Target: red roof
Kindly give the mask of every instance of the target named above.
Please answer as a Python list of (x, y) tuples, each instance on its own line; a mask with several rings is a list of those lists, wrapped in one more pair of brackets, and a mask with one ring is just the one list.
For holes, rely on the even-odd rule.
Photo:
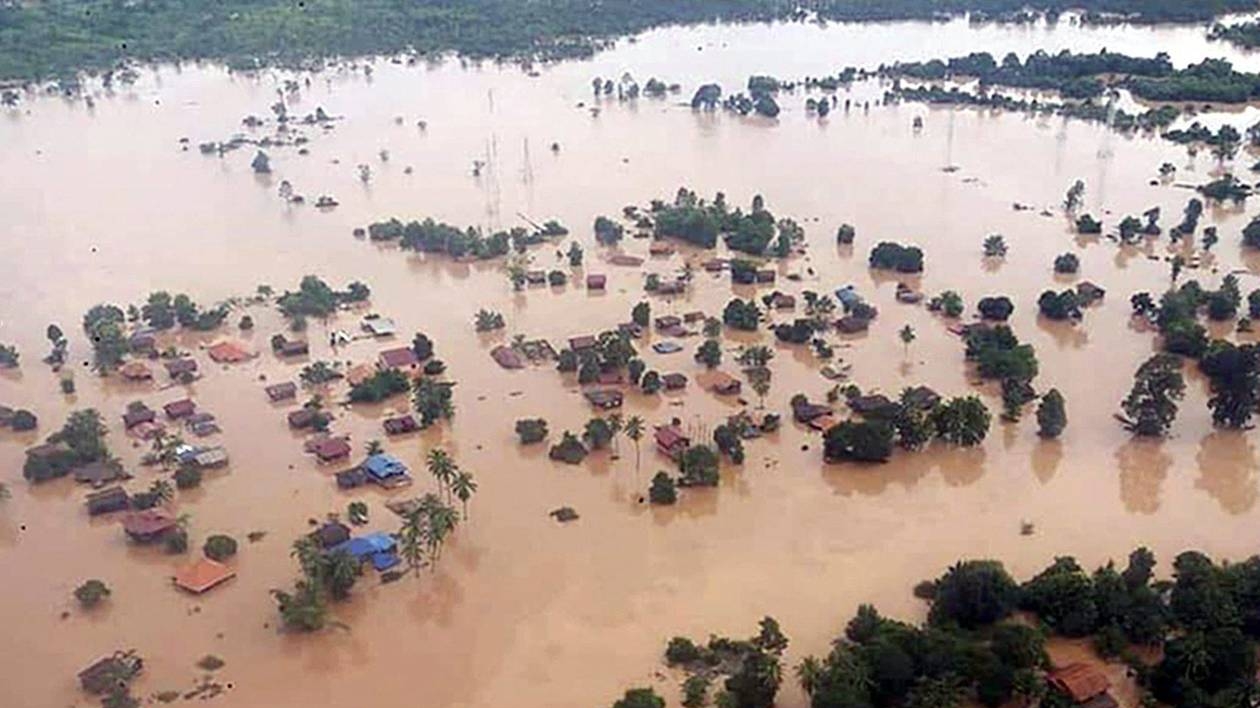
[(190, 592), (200, 594), (234, 577), (235, 571), (223, 564), (208, 558), (203, 557), (194, 563), (179, 570), (174, 577), (174, 584)]
[(396, 369), (411, 368), (418, 364), (419, 360), (415, 353), (411, 348), (405, 347), (401, 347), (382, 351), (379, 355), (379, 361), (383, 367)]
[(1068, 695), (1075, 703), (1082, 703), (1107, 691), (1110, 687), (1109, 680), (1098, 669), (1091, 665), (1083, 663), (1073, 663), (1050, 673), (1047, 678), (1050, 685)]
[(586, 277), (586, 284), (589, 289), (604, 289), (606, 285), (607, 279), (605, 275), (599, 274), (591, 274)]
[(351, 447), (348, 441), (343, 438), (329, 438), (319, 442), (314, 446), (313, 451), (322, 461), (329, 461), (348, 456), (351, 451)]
[(251, 357), (251, 353), (244, 345), (231, 341), (224, 341), (212, 345), (208, 350), (209, 357), (214, 361), (218, 363), (237, 363), (245, 361)]
[(691, 443), (689, 439), (678, 426), (672, 425), (657, 427), (655, 431), (655, 439), (657, 444), (664, 449), (671, 449), (677, 446), (687, 446)]
[(170, 418), (174, 419), (186, 417), (191, 415), (195, 412), (196, 406), (192, 400), (188, 399), (182, 399), (165, 404), (164, 409), (165, 414)]
[(569, 345), (571, 349), (576, 351), (579, 350), (592, 348), (596, 346), (598, 342), (596, 337), (589, 335), (584, 335), (580, 336), (569, 338)]

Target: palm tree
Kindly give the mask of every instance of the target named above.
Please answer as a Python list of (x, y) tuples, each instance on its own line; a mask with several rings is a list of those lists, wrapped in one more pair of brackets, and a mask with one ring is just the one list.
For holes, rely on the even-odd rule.
[(459, 470), (452, 481), (451, 488), (455, 496), (460, 499), (463, 507), (463, 519), (468, 519), (468, 502), (477, 490), (478, 486), (471, 473)]
[(295, 540), (291, 549), (290, 556), (296, 559), (303, 574), (310, 582), (317, 585), (321, 583), (319, 568), (321, 561), (321, 552), (315, 541), (310, 536), (303, 536)]
[(626, 420), (624, 426), (625, 435), (633, 442), (636, 454), (635, 461), (635, 466), (636, 484), (637, 482), (640, 465), (640, 441), (642, 438), (645, 430), (644, 419), (637, 415), (633, 415)]
[(445, 540), (458, 524), (459, 517), (453, 508), (435, 499), (436, 504), (430, 506), (428, 510), (428, 536), (430, 548), (430, 555), (433, 561), (434, 570), (440, 555), (441, 547)]
[(771, 373), (769, 368), (764, 366), (758, 366), (747, 370), (747, 374), (752, 388), (759, 397), (759, 408), (764, 408), (764, 399), (770, 389), (771, 379)]
[(820, 684), (823, 672), (823, 668), (821, 663), (816, 657), (810, 656), (804, 659), (796, 668), (796, 674), (798, 682), (806, 694), (811, 697)]
[(366, 443), (366, 453), (368, 456), (372, 456), (380, 454), (384, 451), (381, 441), (377, 439), (372, 439)]
[(622, 415), (619, 413), (611, 413), (607, 419), (608, 425), (611, 432), (611, 439), (614, 455), (618, 455), (618, 437), (622, 431), (624, 426)]
[(899, 332), (899, 337), (903, 344), (905, 353), (908, 357), (908, 349), (910, 345), (917, 337), (915, 330), (910, 324), (906, 324)]
[(447, 453), (439, 448), (433, 448), (429, 453), (427, 460), (428, 471), (441, 486), (445, 493), (449, 495), (451, 483), (456, 473), (456, 465)]
[(174, 497), (174, 489), (170, 482), (164, 479), (158, 479), (153, 482), (148, 491), (155, 498), (159, 504), (168, 504)]
[(420, 569), (424, 564), (425, 549), (428, 542), (426, 521), (422, 509), (417, 509), (406, 516), (398, 534), (400, 554), (414, 574), (418, 575)]

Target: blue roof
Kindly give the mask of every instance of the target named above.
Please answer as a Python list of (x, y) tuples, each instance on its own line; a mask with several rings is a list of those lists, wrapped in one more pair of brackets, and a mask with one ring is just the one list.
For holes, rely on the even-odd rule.
[(378, 532), (364, 536), (352, 538), (337, 545), (330, 549), (333, 552), (345, 552), (360, 560), (367, 557), (379, 554), (392, 552), (397, 544), (392, 537), (384, 533)]
[(843, 304), (855, 304), (862, 301), (862, 298), (851, 285), (835, 290), (836, 298)]
[(368, 457), (362, 465), (365, 472), (375, 478), (380, 479), (407, 474), (407, 467), (399, 460), (393, 456), (385, 453), (380, 453)]
[(378, 571), (383, 571), (393, 567), (400, 563), (400, 559), (393, 551), (373, 554), (372, 561), (374, 569)]

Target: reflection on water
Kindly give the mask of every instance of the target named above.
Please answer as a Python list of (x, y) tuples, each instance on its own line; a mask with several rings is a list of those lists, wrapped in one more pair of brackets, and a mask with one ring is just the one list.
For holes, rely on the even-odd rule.
[[(143, 692), (181, 688), (197, 658), (210, 651), (227, 659), (225, 705), (348, 705), (369, 691), (384, 706), (413, 704), (420, 684), (428, 706), (602, 705), (632, 682), (677, 691), (653, 675), (665, 636), (737, 633), (772, 612), (792, 638), (789, 661), (824, 651), (838, 621), (864, 600), (912, 620), (923, 610), (908, 588), (963, 555), (1000, 557), (1022, 576), (1069, 550), (1091, 565), (1145, 543), (1165, 558), (1191, 544), (1219, 557), (1252, 552), (1257, 463), (1247, 434), (1212, 431), (1201, 377), (1194, 373), (1170, 440), (1131, 440), (1111, 417), (1155, 337), (1130, 317), (1129, 295), (1168, 284), (1167, 246), (1077, 238), (1056, 210), (1072, 181), (1086, 180), (1085, 207), (1109, 223), (1158, 205), (1169, 224), (1216, 161), (1147, 137), (1117, 136), (1088, 123), (906, 105), (806, 116), (801, 94), (784, 97), (777, 122), (691, 112), (680, 97), (590, 108), (589, 78), (632, 72), (693, 86), (713, 79), (733, 88), (753, 73), (825, 75), (842, 67), (987, 50), (1169, 51), (1178, 65), (1225, 52), (1246, 70), (1260, 69), (1260, 57), (1205, 43), (1202, 28), (971, 27), (957, 22), (683, 28), (655, 31), (589, 61), (546, 66), (535, 79), (509, 67), (434, 63), (410, 68), (377, 61), (370, 81), (351, 69), (332, 70), (287, 99), (296, 113), (321, 107), (345, 119), (310, 140), (307, 153), (271, 148), (273, 176), (255, 178), (248, 149), (207, 158), (194, 145), (232, 135), (246, 114), (265, 114), (284, 73), (234, 77), (212, 67), (166, 68), (98, 99), (94, 110), (54, 97), (29, 102), (0, 123), (0, 339), (22, 349), (23, 368), (0, 374), (0, 404), (35, 409), (45, 435), (73, 408), (95, 406), (105, 414), (114, 451), (145, 487), (156, 474), (137, 465), (144, 450), (123, 435), (119, 415), (131, 399), (157, 406), (187, 395), (218, 416), (233, 463), (178, 499), (175, 511), (189, 514), (195, 548), (210, 533), (266, 533), (234, 559), (239, 577), (207, 597), (191, 599), (172, 590), (168, 576), (186, 560), (125, 544), (114, 519), (85, 520), (81, 490), (66, 480), (30, 489), (20, 478), (22, 451), (40, 435), (0, 433), (0, 476), (15, 492), (0, 508), (0, 571), (8, 581), (0, 618), (29, 649), (0, 666), (0, 705), (68, 705), (81, 700), (70, 678), (87, 662), (120, 646), (135, 646), (148, 660)], [(950, 322), (894, 298), (898, 281), (929, 295), (957, 289), (972, 310), (979, 296), (1006, 293), (1017, 303), (1011, 326), (1038, 349), (1038, 389), (1059, 388), (1067, 399), (1069, 425), (1060, 441), (1040, 440), (1031, 404), (1018, 424), (996, 421), (984, 446), (964, 451), (937, 444), (878, 466), (823, 465), (820, 436), (796, 424), (748, 444), (745, 464), (725, 467), (717, 490), (685, 490), (674, 508), (641, 503), (648, 479), (672, 465), (643, 440), (638, 465), (628, 440), (574, 468), (549, 461), (545, 445), (520, 447), (511, 428), (516, 418), (546, 416), (553, 441), (591, 416), (575, 385), (546, 367), (499, 371), (487, 352), (518, 335), (559, 341), (626, 321), (647, 272), (672, 273), (703, 254), (650, 258), (642, 269), (612, 266), (589, 232), (594, 218), (672, 195), (681, 184), (744, 206), (756, 195), (806, 228), (809, 255), (778, 264), (778, 289), (796, 295), (854, 284), (882, 313), (866, 334), (839, 339), (835, 353), (862, 390), (894, 394), (920, 382), (946, 395), (977, 394), (998, 412), (998, 388), (973, 382)], [(419, 330), (430, 336), (456, 385), (454, 422), (383, 444), (414, 467), (433, 446), (446, 448), (481, 484), (470, 515), (436, 569), (386, 585), (366, 580), (335, 614), (344, 626), (310, 638), (279, 634), (269, 590), (292, 581), (291, 540), (353, 498), (334, 489), (331, 467), (313, 464), (261, 387), (295, 379), (305, 361), (365, 362)], [(327, 347), (330, 331), (355, 328), (359, 313), (309, 325), (310, 358), (285, 362), (269, 354), (268, 339), (285, 326), (273, 309), (249, 307), (256, 329), (236, 335), (263, 355), (232, 368), (210, 364), (202, 349), (218, 335), (172, 336), (199, 360), (204, 378), (187, 387), (96, 379), (83, 364), (91, 354), (76, 325), (95, 302), (138, 302), (151, 290), (184, 291), (204, 305), (253, 292), (259, 284), (291, 289), (308, 272), (338, 284), (361, 278), (373, 288), (371, 308), (399, 322), (397, 341)], [(595, 297), (577, 284), (512, 291), (499, 262), (455, 263), (353, 238), (352, 229), (391, 215), (500, 229), (524, 220), (564, 222), (586, 250), (586, 265), (571, 274), (607, 273), (608, 292)], [(700, 390), (692, 338), (677, 355), (654, 354), (652, 332), (638, 344), (651, 368), (688, 374), (693, 386), (683, 395), (628, 395), (624, 413), (709, 431), (740, 404)], [(770, 343), (777, 354), (767, 408), (782, 412), (797, 392), (821, 401), (832, 385), (811, 353), (760, 333), (723, 335), (726, 371), (740, 344)], [(1081, 275), (1109, 293), (1075, 325), (1039, 319), (1035, 298), (1077, 282), (1053, 277), (1052, 260), (1068, 250), (1081, 256)], [(1185, 273), (1211, 287), (1232, 268), (1260, 274), (1259, 257), (1236, 246), (1246, 213), (1227, 207), (1203, 215), (1223, 236), (1210, 266)], [(652, 299), (653, 314), (720, 313), (728, 299), (767, 294), (696, 270), (695, 288), (677, 299)], [(407, 402), (345, 408), (339, 385), (326, 390), (338, 433), (350, 434), (356, 452), (381, 435), (379, 419)], [(868, 271), (865, 254), (880, 239), (922, 245), (928, 266), (918, 278)], [(49, 321), (70, 332), (77, 394), (60, 396), (57, 378), (38, 363)], [(103, 619), (59, 618), (85, 577), (105, 578), (114, 591)], [(281, 179), (309, 197), (335, 195), (341, 206), (321, 211), (277, 199)], [(384, 491), (368, 490), (371, 530), (396, 529)], [(475, 334), (471, 318), (481, 307), (503, 313), (504, 332)], [(984, 236), (1000, 232), (1011, 248), (1000, 264), (981, 258)], [(548, 246), (532, 252), (532, 268), (568, 268)], [(876, 82), (855, 86), (842, 97), (865, 102), (883, 91)], [(1180, 166), (1173, 184), (1149, 184), (1164, 161)], [(560, 525), (546, 512), (571, 505), (582, 518)], [(839, 223), (856, 226), (857, 244), (836, 246)], [(805, 706), (799, 690), (785, 688), (781, 708)], [(918, 335), (907, 353), (896, 332), (908, 323)], [(628, 237), (624, 252), (647, 257), (647, 243)], [(371, 182), (361, 182), (356, 165), (371, 165)], [(423, 473), (411, 493), (433, 488)]]

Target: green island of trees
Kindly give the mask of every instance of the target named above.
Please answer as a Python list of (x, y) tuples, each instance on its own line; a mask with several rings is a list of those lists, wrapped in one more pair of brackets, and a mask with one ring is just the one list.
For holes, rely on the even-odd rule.
[(399, 52), (426, 54), (451, 51), (475, 58), (553, 59), (590, 56), (613, 39), (663, 25), (704, 23), (715, 21), (807, 21), (813, 14), (825, 21), (870, 21), (936, 18), (944, 14), (974, 13), (975, 18), (1002, 21), (1028, 21), (1035, 12), (1052, 16), (1069, 9), (1084, 9), (1090, 22), (1107, 21), (1112, 14), (1136, 22), (1204, 22), (1224, 13), (1255, 10), (1253, 0), (883, 0), (826, 0), (806, 6), (785, 0), (696, 0), (685, 4), (660, 0), (603, 6), (596, 12), (579, 0), (548, 0), (528, 4), (506, 0), (450, 0), (419, 4), (402, 0), (381, 0), (367, 4), (350, 0), (320, 0), (296, 4), (282, 0), (226, 0), (209, 4), (195, 0), (177, 0), (159, 3), (90, 2), (91, 13), (75, 2), (7, 3), (0, 5), (0, 80), (70, 79), (78, 70), (109, 71), (128, 61), (222, 60), (234, 69), (248, 70), (267, 65), (308, 65), (325, 58)]
[(757, 256), (770, 255), (781, 257), (788, 255), (794, 244), (804, 240), (804, 231), (796, 222), (788, 218), (778, 219), (767, 209), (761, 196), (754, 196), (748, 212), (729, 206), (723, 193), (719, 191), (711, 202), (703, 199), (691, 190), (680, 188), (671, 202), (652, 200), (650, 211), (654, 235), (659, 238), (677, 238), (703, 248), (715, 248), (720, 235), (731, 250)]

